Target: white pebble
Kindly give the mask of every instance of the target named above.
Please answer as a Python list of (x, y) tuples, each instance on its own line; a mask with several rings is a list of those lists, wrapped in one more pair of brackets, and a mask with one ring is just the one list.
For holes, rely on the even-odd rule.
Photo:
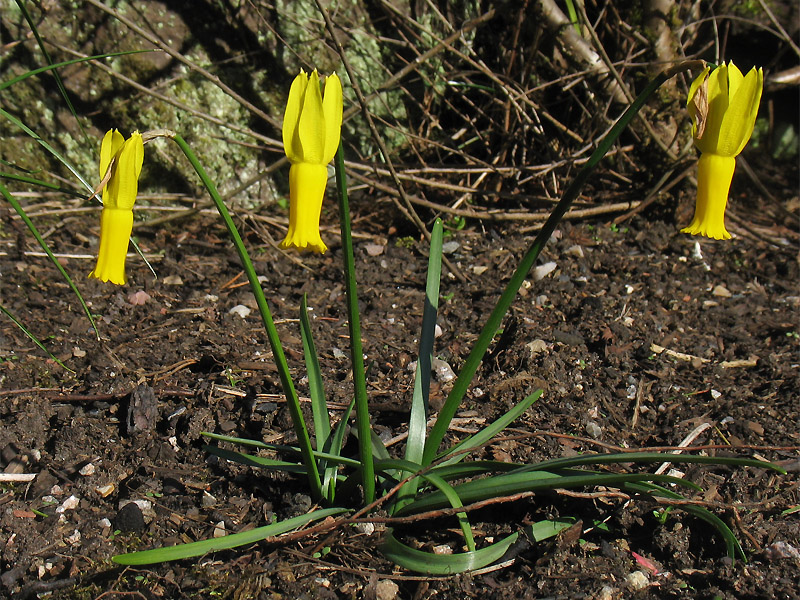
[(239, 304), (233, 307), (229, 310), (229, 314), (234, 314), (244, 319), (252, 312), (250, 308), (244, 305)]
[(541, 265), (536, 266), (533, 271), (533, 278), (537, 281), (541, 280), (552, 272), (557, 268), (557, 264), (554, 262), (548, 262)]

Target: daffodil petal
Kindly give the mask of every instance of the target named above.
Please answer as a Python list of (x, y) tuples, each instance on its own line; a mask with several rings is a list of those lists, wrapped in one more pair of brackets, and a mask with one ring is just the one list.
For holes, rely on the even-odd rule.
[(316, 164), (327, 164), (322, 160), (325, 147), (325, 122), (322, 105), (322, 96), (320, 90), (319, 77), (315, 69), (309, 77), (304, 97), (298, 124), (297, 136), (302, 150), (302, 162)]
[(717, 149), (717, 153), (728, 156), (735, 156), (739, 154), (751, 137), (754, 127), (763, 87), (763, 71), (753, 68), (738, 86), (735, 92), (731, 96), (728, 109), (723, 117)]
[(125, 210), (110, 208), (103, 208), (101, 218), (101, 226), (100, 245), (95, 268), (88, 276), (106, 282), (110, 282), (117, 285), (122, 285), (126, 284), (125, 264), (129, 240), (132, 231), (133, 219), (133, 214), (131, 210)]
[(107, 187), (110, 201), (109, 207), (127, 210), (131, 210), (134, 205), (138, 191), (138, 182), (143, 162), (143, 141), (141, 135), (138, 131), (133, 133), (129, 139), (125, 141), (117, 156), (117, 163)]
[(291, 86), (283, 120), (282, 134), (285, 151), (291, 163), (302, 162), (302, 149), (299, 145), (299, 139), (296, 146), (298, 122), (308, 81), (308, 77), (305, 72), (301, 69), (299, 74), (295, 78)]
[(342, 88), (340, 79), (333, 73), (326, 78), (324, 95), (322, 105), (325, 129), (324, 134), (324, 147), (322, 161), (325, 164), (329, 163), (333, 158), (339, 146), (343, 109)]
[[(112, 160), (124, 143), (124, 137), (117, 129), (111, 129), (105, 135), (101, 143), (99, 170), (101, 182), (105, 177)], [(104, 185), (102, 193), (104, 204), (105, 202), (107, 185)]]

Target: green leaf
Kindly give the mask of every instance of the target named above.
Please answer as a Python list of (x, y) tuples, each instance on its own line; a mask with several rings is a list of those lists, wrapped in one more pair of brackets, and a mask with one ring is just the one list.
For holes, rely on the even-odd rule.
[(570, 517), (568, 518), (556, 519), (539, 521), (528, 526), (524, 529), (535, 542), (539, 542), (557, 535), (562, 531), (574, 525), (578, 521), (574, 518)]
[(307, 472), (311, 496), (316, 502), (322, 499), (321, 482), (309, 435), (282, 345), (267, 302), (248, 252), (222, 198), (219, 194), (214, 184), (190, 147), (180, 135), (176, 133), (171, 137), (184, 153), (209, 193), (228, 231), (229, 237), (235, 246), (244, 270), (248, 277), (251, 289), (256, 301), (269, 342), (293, 424), (298, 443)]
[(111, 560), (118, 564), (132, 566), (159, 563), (200, 556), (213, 552), (229, 549), (244, 545), (253, 543), (294, 530), (316, 521), (332, 516), (348, 512), (345, 508), (329, 508), (315, 511), (310, 513), (258, 528), (217, 538), (179, 545), (113, 556)]
[(381, 549), (385, 557), (400, 566), (409, 570), (430, 575), (449, 575), (482, 568), (493, 563), (502, 557), (508, 549), (517, 539), (519, 534), (515, 533), (489, 546), (471, 552), (440, 555), (415, 549), (404, 544), (395, 538), (391, 529), (385, 537)]
[(375, 498), (375, 478), (372, 454), (373, 450), (366, 384), (358, 303), (357, 286), (348, 199), (346, 174), (341, 141), (335, 157), (336, 188), (338, 193), (343, 265), (347, 303), (351, 361), (353, 372), (357, 435), (362, 466), (362, 479), (363, 491), (366, 504), (372, 503)]

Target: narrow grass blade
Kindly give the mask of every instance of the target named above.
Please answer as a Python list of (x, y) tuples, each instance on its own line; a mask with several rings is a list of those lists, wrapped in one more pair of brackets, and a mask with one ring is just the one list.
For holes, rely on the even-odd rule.
[(430, 385), (432, 366), (432, 359), (440, 289), (442, 253), (443, 227), (441, 219), (436, 219), (431, 236), (425, 298), (417, 364), (411, 411), (409, 421), (409, 430), (405, 456), (407, 460), (417, 463), (421, 462), (424, 450)]
[(506, 413), (477, 433), (466, 438), (457, 444), (441, 454), (438, 458), (442, 458), (450, 455), (454, 456), (441, 464), (449, 464), (463, 459), (467, 454), (467, 450), (476, 448), (488, 442), (520, 416), (539, 399), (543, 392), (542, 390), (538, 390), (527, 397)]
[[(643, 473), (629, 474), (598, 473), (583, 471), (568, 472), (563, 474), (541, 471), (528, 471), (526, 472), (513, 472), (471, 481), (454, 486), (456, 492), (465, 504), (530, 491), (548, 490), (558, 488), (572, 488), (596, 486), (609, 486), (618, 487), (627, 482), (656, 481), (667, 483), (672, 483), (687, 487), (697, 487), (682, 479), (664, 475), (656, 475)], [(408, 514), (429, 511), (449, 506), (447, 499), (439, 492), (433, 492), (418, 499), (405, 506), (397, 514)]]
[[(446, 497), (452, 508), (461, 508), (463, 505), (458, 495), (452, 486), (451, 486), (442, 478), (430, 473), (421, 475), (433, 485)], [(469, 552), (474, 552), (476, 549), (475, 543), (468, 517), (465, 512), (457, 512), (456, 516), (463, 533), (466, 547)]]
[(3, 116), (25, 132), (49, 152), (71, 172), (91, 194), (94, 191), (92, 186), (85, 180), (73, 165), (47, 142), (36, 133), (17, 118), (0, 107), (0, 116)]
[[(725, 522), (704, 507), (687, 504), (676, 507), (706, 522), (716, 529), (725, 542), (727, 554), (731, 558), (737, 558), (746, 559), (745, 553), (735, 535)], [(648, 482), (640, 483), (626, 483), (622, 489), (678, 500), (685, 500), (684, 496), (661, 486)]]
[(70, 188), (66, 188), (59, 185), (35, 178), (27, 176), (4, 172), (0, 172), (0, 178), (34, 185), (42, 187), (78, 198), (85, 198), (85, 194), (82, 193)]
[(327, 407), (318, 356), (313, 338), (310, 322), (308, 316), (307, 297), (305, 293), (301, 299), (300, 318), (301, 333), (307, 372), (314, 424), (315, 445), (317, 450), (323, 450), (330, 434), (330, 418)]
[(47, 256), (68, 284), (79, 301), (98, 339), (99, 335), (94, 319), (88, 307), (76, 285), (61, 264), (53, 254), (49, 247), (25, 212), (23, 208), (2, 183), (0, 183), (0, 192), (18, 214)]
[(363, 490), (366, 505), (372, 503), (375, 497), (375, 481), (372, 456), (371, 433), (362, 344), (356, 280), (346, 177), (342, 145), (340, 143), (335, 159), (336, 180), (339, 202), (341, 235), (350, 340), (350, 346), (354, 386), (355, 405), (359, 446), (362, 465)]
[(248, 252), (230, 215), (212, 180), (210, 179), (191, 148), (179, 134), (174, 134), (173, 139), (181, 149), (197, 173), (213, 200), (235, 246), (259, 309), (276, 365), (292, 419), (295, 432), (306, 469), (312, 498), (316, 501), (322, 500), (321, 482), (309, 435), (297, 395), (277, 330), (274, 324), (270, 310)]
[[(347, 429), (349, 419), (356, 401), (352, 399), (346, 410), (342, 414), (339, 422), (334, 429), (332, 435), (329, 439), (330, 443), (327, 449), (333, 455), (340, 456), (344, 441), (345, 433)], [(329, 502), (335, 501), (337, 476), (338, 469), (337, 465), (333, 464), (328, 466), (323, 475), (323, 487), (327, 492)]]
[(142, 50), (135, 50), (110, 53), (83, 57), (57, 63), (35, 69), (17, 76), (5, 82), (0, 83), (0, 91), (28, 78), (46, 72), (63, 67), (79, 63), (98, 60), (112, 57), (149, 52), (153, 52), (156, 50), (148, 49)]
[[(330, 434), (330, 417), (328, 411), (319, 361), (308, 314), (307, 295), (303, 294), (301, 301), (300, 314), (300, 328), (307, 374), (309, 382), (309, 393), (311, 400), (312, 414), (314, 426), (314, 436), (315, 446), (318, 451), (326, 450)], [(319, 471), (323, 473), (322, 488), (322, 496), (329, 499), (329, 491), (325, 484), (331, 480), (325, 476), (327, 466), (325, 461), (321, 461), (318, 466)]]
[(4, 313), (11, 321), (15, 323), (20, 330), (54, 361), (66, 370), (74, 374), (75, 371), (66, 366), (45, 347), (23, 324), (2, 305), (0, 305), (0, 312)]
[(269, 537), (273, 537), (302, 527), (310, 523), (347, 512), (345, 508), (329, 508), (319, 510), (272, 524), (247, 531), (228, 535), (220, 538), (216, 538), (180, 545), (118, 555), (112, 557), (112, 561), (118, 564), (132, 566), (159, 563), (200, 556), (213, 552), (229, 549), (261, 541)]
[[(237, 438), (206, 432), (200, 434), (210, 439), (276, 451), (277, 452), (295, 455), (302, 460), (302, 453), (299, 447), (263, 443), (258, 441), (241, 438)], [(356, 469), (360, 469), (361, 465), (359, 460), (344, 457), (339, 454), (335, 454), (313, 450), (313, 456), (318, 460), (325, 460), (346, 466)]]
[(502, 557), (508, 549), (518, 538), (519, 534), (515, 533), (487, 547), (471, 552), (440, 555), (415, 549), (408, 546), (396, 539), (393, 532), (389, 530), (380, 549), (385, 557), (400, 566), (409, 570), (429, 575), (450, 575), (482, 568), (493, 563)]
[(675, 454), (663, 452), (632, 452), (628, 453), (590, 454), (553, 459), (521, 467), (520, 471), (549, 470), (555, 470), (579, 466), (622, 463), (661, 463), (665, 462), (682, 463), (692, 463), (758, 467), (772, 470), (785, 474), (784, 470), (780, 467), (771, 463), (755, 459), (741, 457), (707, 456), (687, 454)]
[[(420, 463), (423, 457), (429, 409), (429, 396), (436, 323), (437, 319), (441, 273), (443, 229), (442, 220), (436, 219), (431, 235), (428, 267), (426, 281), (426, 290), (417, 362), (405, 454), (406, 460), (415, 463)], [(402, 506), (407, 500), (414, 497), (418, 480), (414, 479), (408, 482), (398, 493), (398, 499), (394, 506), (395, 510)]]
[(228, 450), (213, 446), (203, 446), (204, 451), (229, 461), (254, 467), (286, 472), (306, 475), (307, 471), (302, 464), (255, 456), (243, 453)]
[(507, 284), (505, 289), (491, 313), (461, 370), (441, 410), (426, 442), (423, 463), (428, 464), (433, 460), (455, 414), (495, 334), (527, 275), (559, 222), (570, 207), (594, 169), (651, 95), (666, 81), (676, 74), (699, 65), (701, 61), (689, 61), (680, 64), (660, 74), (650, 82), (601, 141), (584, 166), (576, 175), (564, 192), (560, 200), (525, 254)]
[(536, 543), (554, 537), (564, 530), (572, 526), (576, 523), (576, 519), (572, 518), (564, 518), (562, 519), (556, 519), (539, 521), (525, 527), (524, 530)]

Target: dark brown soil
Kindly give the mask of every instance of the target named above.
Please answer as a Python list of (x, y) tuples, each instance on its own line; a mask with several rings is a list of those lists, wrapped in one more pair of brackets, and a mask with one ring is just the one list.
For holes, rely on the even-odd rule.
[[(510, 531), (529, 520), (559, 516), (580, 518), (583, 529), (547, 542), (516, 546), (513, 564), (490, 573), (437, 579), (400, 572), (376, 551), (381, 535), (342, 531), (328, 543), (331, 551), (318, 559), (308, 554), (322, 538), (311, 537), (287, 544), (264, 543), (195, 560), (128, 570), (109, 562), (113, 554), (206, 538), (222, 525), (228, 533), (304, 512), (310, 508), (302, 481), (214, 460), (203, 449), (202, 430), (287, 443), (293, 435), (256, 309), (245, 319), (229, 312), (237, 304), (255, 309), (236, 257), (217, 221), (210, 216), (137, 232), (144, 252), (164, 255), (153, 262), (157, 280), (140, 260), (129, 261), (129, 285), (120, 288), (81, 278), (90, 261), (67, 263), (98, 320), (98, 342), (70, 291), (47, 261), (21, 254), (34, 246), (24, 235), (3, 237), (0, 270), (4, 302), (75, 374), (67, 373), (43, 354), (8, 319), (0, 319), (0, 466), (8, 472), (37, 473), (31, 484), (3, 484), (0, 495), (0, 596), (27, 599), (52, 590), (51, 598), (386, 598), (385, 578), (398, 584), (398, 598), (800, 598), (800, 544), (798, 473), (800, 434), (797, 248), (766, 243), (730, 224), (737, 237), (725, 243), (679, 235), (674, 222), (648, 214), (612, 227), (607, 220), (562, 224), (539, 263), (556, 262), (556, 270), (524, 287), (461, 409), (465, 429), (497, 416), (539, 387), (544, 397), (484, 453), (498, 460), (530, 461), (616, 447), (676, 446), (699, 425), (709, 425), (691, 445), (713, 445), (705, 452), (760, 457), (785, 465), (787, 476), (757, 469), (685, 466), (680, 470), (706, 490), (695, 497), (731, 525), (748, 553), (748, 562), (726, 559), (722, 543), (708, 526), (673, 510), (662, 524), (653, 516), (654, 504), (601, 493), (591, 497), (544, 495), (483, 512), (484, 534)], [(426, 258), (415, 241), (386, 234), (390, 224), (365, 211), (356, 245), (364, 343), (371, 369), (368, 382), (375, 430), (387, 440), (405, 430), (423, 296)], [(285, 256), (262, 238), (252, 219), (240, 219), (300, 390), (307, 395), (297, 320), (301, 295), (307, 293), (330, 401), (345, 402), (351, 397), (340, 249), (332, 230), (324, 233), (331, 249), (325, 256)], [(530, 237), (523, 230), (469, 226), (449, 237), (449, 258), (466, 278), (463, 283), (445, 268), (436, 355), (458, 370)], [(50, 243), (58, 253), (89, 254), (96, 239), (94, 219), (62, 220)], [(447, 382), (433, 390), (434, 405), (445, 397)], [(458, 541), (458, 534), (445, 535), (439, 522), (437, 540)], [(409, 532), (425, 542), (430, 525)], [(20, 227), (6, 219), (6, 232)], [(335, 222), (333, 208), (323, 220)]]

